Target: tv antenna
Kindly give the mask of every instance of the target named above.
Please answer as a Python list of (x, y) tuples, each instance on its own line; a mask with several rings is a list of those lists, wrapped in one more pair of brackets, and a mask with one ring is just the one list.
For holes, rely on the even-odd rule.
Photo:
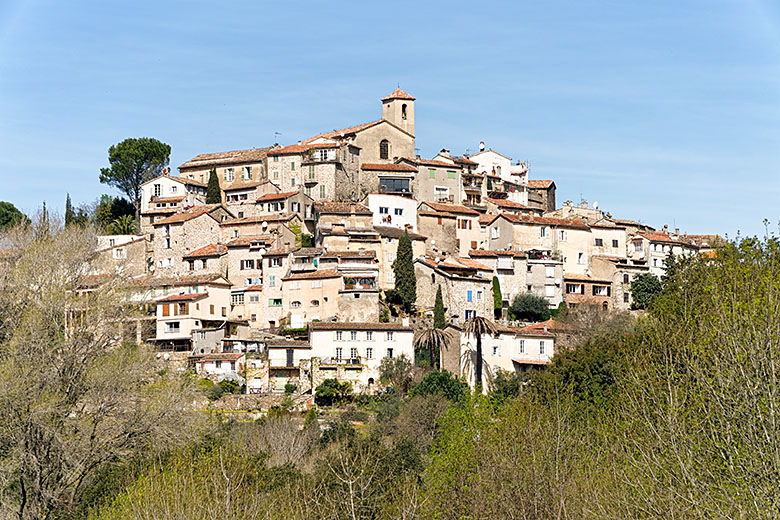
[(278, 137), (282, 135), (280, 132), (274, 132), (274, 142), (277, 143), (278, 143)]

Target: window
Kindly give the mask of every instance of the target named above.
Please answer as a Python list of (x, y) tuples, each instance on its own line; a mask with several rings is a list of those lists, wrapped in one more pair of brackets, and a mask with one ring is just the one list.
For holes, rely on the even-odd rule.
[(387, 348), (387, 356), (385, 357), (392, 358), (393, 358), (393, 348)]
[(123, 248), (117, 248), (113, 250), (113, 258), (116, 259), (125, 259), (126, 257), (126, 250)]
[(318, 307), (320, 303), (319, 300), (311, 300), (310, 305), (313, 307)]
[(215, 368), (221, 368), (222, 365), (222, 361), (220, 360), (216, 360), (215, 363)]
[(431, 168), (430, 170), (429, 168), (429, 178), (431, 179), (435, 179), (435, 172), (436, 170)]
[(337, 331), (335, 335), (337, 341), (342, 341), (343, 337), (343, 332), (341, 331)]
[(638, 242), (634, 242), (634, 250), (635, 252), (639, 252), (643, 251), (643, 246), (641, 241), (636, 241)]
[(567, 239), (567, 231), (565, 230), (559, 230), (559, 235), (558, 237), (560, 241), (566, 241)]
[(608, 286), (604, 286), (594, 285), (592, 289), (593, 295), (596, 296), (608, 296), (610, 291)]
[(394, 274), (392, 271), (388, 271), (386, 274), (386, 282), (391, 283), (395, 282), (394, 281)]
[(275, 287), (275, 275), (269, 275), (269, 287)]
[(580, 264), (585, 264), (585, 257), (584, 253), (578, 253), (578, 258), (577, 263)]
[(246, 260), (241, 260), (240, 267), (241, 270), (254, 269), (255, 267), (255, 261), (252, 259), (244, 259)]
[(257, 321), (257, 315), (255, 314), (251, 314), (250, 319), (253, 322)]
[(393, 341), (394, 339), (394, 334), (392, 331), (388, 331), (387, 333), (386, 331), (386, 341)]
[(614, 248), (618, 248), (619, 246), (619, 241), (617, 239), (613, 239), (612, 242), (612, 247)]
[[(280, 176), (278, 170), (274, 170), (273, 172), (273, 176), (274, 180), (278, 180)], [(277, 158), (275, 157), (275, 159), (279, 159)]]
[(269, 307), (280, 307), (282, 304), (282, 299), (280, 298), (272, 298), (270, 299), (269, 300)]
[(473, 300), (473, 291), (471, 290), (467, 290), (467, 302), (472, 302)]
[(214, 304), (211, 304), (210, 307), (210, 314), (214, 314), (215, 312), (215, 308)]
[(300, 281), (292, 281), (294, 282), (290, 282), (290, 290), (299, 290), (301, 286)]
[(326, 192), (325, 187), (324, 185), (320, 185), (320, 198), (324, 200), (326, 197)]
[(478, 290), (476, 295), (477, 297), (477, 301), (481, 301), (483, 296), (483, 291), (479, 290)]
[(492, 355), (495, 356), (499, 356), (500, 354), (500, 350), (499, 346), (494, 345), (492, 348)]
[(547, 278), (554, 278), (555, 276), (555, 267), (553, 266), (546, 266), (545, 269)]
[(491, 227), (491, 239), (498, 239), (500, 236), (500, 232), (499, 227)]
[(623, 277), (623, 283), (629, 283), (629, 276), (628, 274), (624, 274)]
[(250, 303), (259, 303), (259, 295), (250, 295), (249, 300)]
[(312, 283), (311, 287), (314, 288), (321, 288), (322, 286), (322, 281), (320, 280), (313, 280)]
[(292, 302), (291, 303), (291, 308), (300, 308), (301, 306), (301, 302), (299, 301), (294, 301)]
[(290, 181), (291, 187), (295, 187), (296, 185), (296, 180), (293, 176)]
[(565, 286), (567, 295), (568, 294), (584, 294), (584, 285), (582, 284), (568, 283)]
[(379, 213), (382, 214), (388, 214), (389, 212), (389, 208), (387, 207), (379, 207)]
[(231, 304), (234, 306), (239, 305), (243, 305), (244, 303), (244, 293), (236, 293), (231, 295)]
[(369, 341), (373, 341), (373, 331), (367, 331), (366, 334), (366, 340)]
[(290, 169), (294, 171), (295, 169), (295, 161), (291, 161), (290, 165)]
[(273, 162), (278, 162), (279, 160), (279, 156), (277, 155), (276, 154), (273, 158)]
[(374, 358), (373, 353), (373, 349), (372, 347), (368, 347), (367, 349), (366, 347), (366, 358), (368, 359), (372, 359)]
[(242, 175), (243, 179), (247, 180), (252, 179), (252, 168), (251, 166), (247, 166), (243, 168), (243, 173)]
[(227, 181), (233, 181), (234, 179), (234, 169), (232, 168), (226, 168), (225, 170), (224, 179)]
[(395, 208), (394, 210), (394, 214), (397, 216), (401, 216), (403, 213), (403, 209), (399, 208)]
[(153, 189), (153, 196), (157, 197), (161, 196), (162, 189), (160, 184), (154, 184)]
[(407, 118), (407, 104), (402, 104), (402, 109), (401, 114), (402, 120), (406, 120)]
[(544, 355), (545, 353), (545, 342), (544, 340), (540, 340), (539, 345), (539, 353), (540, 355)]
[(357, 340), (357, 332), (355, 331), (351, 331), (350, 334), (350, 340), (355, 341)]
[(389, 141), (387, 140), (383, 140), (380, 142), (379, 149), (380, 159), (388, 159), (389, 157)]
[(166, 332), (171, 333), (175, 333), (180, 331), (180, 322), (176, 321), (177, 322), (167, 322), (166, 325)]
[(467, 320), (476, 316), (476, 311), (474, 310), (466, 310), (465, 313), (465, 319)]
[(335, 356), (338, 361), (340, 361), (341, 360), (343, 355), (343, 351), (342, 347), (336, 347), (335, 352)]
[(595, 246), (600, 247), (604, 246), (603, 245), (603, 239), (599, 238), (595, 238)]
[(178, 187), (174, 185), (170, 187), (170, 193), (173, 194), (177, 193), (178, 189)]
[(221, 310), (222, 317), (226, 317), (227, 315), (227, 311), (226, 307), (222, 307)]
[(164, 238), (164, 248), (166, 249), (170, 249), (171, 247), (171, 238)]
[(549, 227), (544, 226), (539, 228), (539, 237), (541, 238), (545, 238), (549, 237), (549, 233), (550, 229)]
[(520, 354), (524, 354), (525, 352), (525, 341), (524, 339), (520, 339), (518, 348)]
[(457, 175), (455, 171), (449, 171), (448, 169), (447, 174), (449, 179), (456, 179), (457, 177)]
[(627, 292), (623, 294), (623, 299), (624, 303), (629, 303), (630, 298), (629, 293), (628, 294)]

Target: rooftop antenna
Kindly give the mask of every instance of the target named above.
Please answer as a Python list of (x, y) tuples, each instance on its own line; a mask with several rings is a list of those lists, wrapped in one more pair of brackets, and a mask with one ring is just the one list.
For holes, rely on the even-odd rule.
[(278, 137), (282, 135), (280, 132), (276, 132), (275, 130), (274, 135), (274, 142), (277, 143), (278, 141)]
[(472, 149), (470, 148), (466, 148), (465, 153), (465, 155), (471, 155)]
[(419, 155), (420, 154), (420, 150), (419, 148), (415, 148), (415, 155)]

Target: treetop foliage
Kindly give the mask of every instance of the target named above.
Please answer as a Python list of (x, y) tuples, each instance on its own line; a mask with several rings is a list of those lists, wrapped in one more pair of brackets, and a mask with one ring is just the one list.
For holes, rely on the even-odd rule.
[(399, 240), (396, 257), (392, 265), (395, 278), (395, 293), (400, 297), (407, 312), (413, 308), (417, 298), (416, 291), (416, 277), (414, 272), (412, 242), (406, 230)]

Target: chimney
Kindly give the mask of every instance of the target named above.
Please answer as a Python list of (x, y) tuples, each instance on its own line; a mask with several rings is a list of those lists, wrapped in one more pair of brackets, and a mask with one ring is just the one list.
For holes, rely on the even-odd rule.
[(680, 231), (679, 228), (675, 228), (675, 235), (679, 235)]
[(403, 317), (402, 320), (402, 326), (407, 327), (409, 326), (409, 318), (407, 317)]
[(479, 144), (479, 151), (481, 152), (485, 150), (485, 145), (484, 141), (481, 141)]
[(546, 322), (543, 326), (543, 329), (545, 333), (548, 332), (548, 326)]
[(450, 150), (446, 149), (442, 149), (440, 152), (440, 155), (447, 157), (450, 157)]
[(664, 224), (663, 228), (663, 232), (666, 234), (668, 234), (668, 224)]
[(583, 209), (587, 209), (588, 207), (588, 202), (586, 201), (582, 201), (580, 205), (581, 208)]

